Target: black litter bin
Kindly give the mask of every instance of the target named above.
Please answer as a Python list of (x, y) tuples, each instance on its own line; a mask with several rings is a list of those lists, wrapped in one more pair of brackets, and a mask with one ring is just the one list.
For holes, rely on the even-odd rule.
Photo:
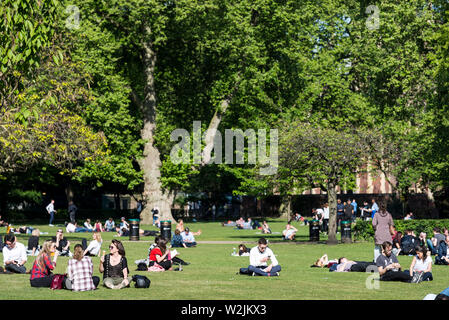
[(169, 240), (171, 240), (171, 221), (169, 220), (164, 220), (166, 221), (161, 221), (160, 228), (161, 236)]
[(140, 220), (138, 219), (130, 219), (129, 221), (130, 231), (129, 236), (131, 241), (139, 241), (140, 237), (139, 239)]
[(341, 242), (344, 243), (350, 243), (352, 242), (351, 235), (351, 221), (341, 221)]
[(313, 221), (309, 222), (309, 233), (310, 241), (318, 242), (320, 239), (320, 229), (319, 220), (311, 220)]

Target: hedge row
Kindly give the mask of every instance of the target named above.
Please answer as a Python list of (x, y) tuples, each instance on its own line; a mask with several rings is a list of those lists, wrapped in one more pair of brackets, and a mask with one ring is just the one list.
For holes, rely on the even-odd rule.
[[(439, 227), (442, 233), (444, 228), (449, 228), (449, 219), (444, 219), (438, 220), (434, 219), (430, 220), (420, 220), (393, 220), (397, 231), (403, 232), (407, 229), (413, 230), (418, 237), (420, 232), (427, 232), (427, 239), (433, 236), (433, 227)], [(372, 225), (372, 221), (364, 221), (360, 219), (357, 219), (355, 224), (352, 229), (353, 231), (354, 239), (359, 240), (372, 240), (374, 237), (374, 231)]]

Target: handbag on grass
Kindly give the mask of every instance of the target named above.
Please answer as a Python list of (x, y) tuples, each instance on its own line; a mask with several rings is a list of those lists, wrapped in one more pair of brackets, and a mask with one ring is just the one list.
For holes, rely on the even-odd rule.
[(55, 274), (53, 277), (52, 282), (50, 288), (50, 289), (54, 290), (63, 289), (63, 284), (65, 280), (66, 276), (67, 275), (61, 274)]

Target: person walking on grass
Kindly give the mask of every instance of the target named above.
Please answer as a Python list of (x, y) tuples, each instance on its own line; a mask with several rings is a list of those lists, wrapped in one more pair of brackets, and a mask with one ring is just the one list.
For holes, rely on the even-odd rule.
[(382, 203), (378, 212), (374, 217), (372, 221), (372, 225), (375, 232), (374, 237), (375, 244), (374, 253), (374, 262), (376, 262), (378, 257), (381, 255), (381, 245), (385, 242), (392, 242), (392, 234), (394, 233), (393, 229), (394, 223), (391, 214), (386, 210), (386, 206)]
[(52, 199), (50, 203), (50, 204), (47, 205), (46, 209), (49, 215), (50, 215), (49, 226), (53, 227), (54, 225), (52, 224), (54, 220), (54, 216), (56, 213), (55, 208), (54, 210), (54, 205), (55, 201)]

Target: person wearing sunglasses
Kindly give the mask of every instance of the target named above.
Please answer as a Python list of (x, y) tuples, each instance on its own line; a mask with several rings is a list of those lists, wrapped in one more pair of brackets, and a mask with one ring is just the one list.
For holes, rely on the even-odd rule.
[(110, 253), (106, 255), (104, 250), (103, 254), (100, 259), (100, 263), (99, 270), (103, 275), (103, 283), (105, 287), (112, 289), (119, 289), (123, 288), (128, 287), (132, 279), (129, 275), (129, 270), (127, 264), (127, 260), (125, 256), (125, 250), (122, 243), (118, 240), (113, 239), (109, 247)]
[(60, 256), (67, 256), (72, 257), (72, 253), (70, 251), (70, 241), (69, 241), (65, 238), (64, 237), (63, 231), (62, 229), (58, 229), (56, 236), (52, 238), (53, 242), (57, 243), (56, 244), (56, 249), (59, 253)]
[(5, 234), (4, 241), (5, 245), (3, 249), (3, 253), (4, 265), (6, 270), (14, 273), (25, 274), (26, 272), (26, 268), (24, 265), (27, 261), (27, 255), (25, 246), (21, 243), (17, 242), (15, 235), (11, 233)]

